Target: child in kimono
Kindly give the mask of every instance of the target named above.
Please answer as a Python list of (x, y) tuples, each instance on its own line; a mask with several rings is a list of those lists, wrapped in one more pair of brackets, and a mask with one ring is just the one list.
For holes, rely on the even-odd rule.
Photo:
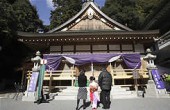
[(98, 85), (95, 81), (95, 77), (91, 76), (90, 79), (90, 86), (89, 84), (90, 90), (90, 99), (92, 106), (92, 110), (96, 110), (97, 108), (97, 104), (99, 100), (98, 91), (97, 92), (98, 88)]

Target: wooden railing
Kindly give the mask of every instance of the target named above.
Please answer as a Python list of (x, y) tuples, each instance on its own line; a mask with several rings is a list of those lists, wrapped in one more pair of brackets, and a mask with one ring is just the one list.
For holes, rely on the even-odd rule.
[[(75, 73), (75, 70), (58, 70), (56, 71), (45, 71), (44, 78), (44, 80), (50, 80), (52, 78), (54, 80), (61, 80), (72, 79), (76, 78), (74, 77)], [(32, 73), (32, 71), (28, 71), (27, 77), (28, 81), (31, 77)]]
[(46, 71), (44, 78), (44, 80), (50, 80), (52, 78), (54, 80), (68, 80), (66, 79), (71, 80), (75, 78), (74, 76), (76, 71), (74, 70), (58, 70), (56, 71)]
[[(114, 80), (115, 80), (118, 79), (116, 80), (121, 79), (133, 79), (133, 75), (134, 69), (113, 69), (112, 68), (111, 73), (113, 80), (113, 86), (114, 84)], [(149, 78), (148, 71), (145, 69), (136, 69), (137, 72), (139, 76), (139, 78), (143, 79), (144, 78)]]
[[(44, 76), (44, 80), (74, 80), (75, 78), (75, 76), (76, 70), (58, 70), (54, 71), (46, 71)], [(117, 79), (122, 78), (122, 79), (125, 78), (132, 78), (133, 76), (133, 69), (112, 69), (111, 73), (113, 78), (119, 78)], [(139, 74), (141, 78), (147, 78), (149, 77), (147, 73), (148, 73), (148, 71), (144, 69), (137, 69), (137, 71)], [(28, 71), (27, 78), (29, 80), (30, 80), (32, 73), (32, 71)], [(97, 77), (101, 71), (96, 71), (98, 72), (94, 72), (94, 76)], [(86, 74), (89, 75), (93, 75), (91, 74)], [(91, 76), (86, 76), (89, 77)]]
[[(133, 73), (134, 69), (113, 69), (111, 72), (113, 78), (119, 78), (117, 79), (122, 78), (132, 78), (133, 77)], [(141, 78), (148, 78), (148, 74), (147, 76), (148, 71), (145, 69), (136, 69), (136, 70)]]
[[(52, 86), (52, 81), (57, 80), (71, 80), (71, 86), (74, 86), (74, 81), (76, 77), (75, 78), (76, 70), (57, 70), (55, 71), (46, 71), (44, 76), (44, 80), (48, 80), (49, 82), (49, 88), (53, 87)], [(110, 73), (111, 73), (113, 80), (116, 79), (129, 79), (133, 78), (133, 69), (112, 69)], [(149, 77), (147, 73), (149, 72), (145, 69), (137, 69), (137, 71), (139, 74), (140, 78), (149, 78)], [(28, 87), (32, 73), (32, 71), (28, 71), (27, 78), (27, 87)], [(94, 71), (94, 75), (96, 78), (97, 81), (98, 76), (101, 71)], [(87, 74), (85, 75), (89, 78), (92, 74)]]

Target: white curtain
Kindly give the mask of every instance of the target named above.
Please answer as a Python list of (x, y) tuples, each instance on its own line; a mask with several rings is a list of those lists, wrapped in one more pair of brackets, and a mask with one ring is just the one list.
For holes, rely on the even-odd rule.
[(115, 61), (121, 57), (121, 55), (117, 55), (119, 56), (112, 57), (111, 60), (110, 58), (108, 62), (110, 63), (114, 61)]
[(69, 57), (63, 56), (66, 60), (72, 64), (75, 64), (75, 60), (74, 59)]

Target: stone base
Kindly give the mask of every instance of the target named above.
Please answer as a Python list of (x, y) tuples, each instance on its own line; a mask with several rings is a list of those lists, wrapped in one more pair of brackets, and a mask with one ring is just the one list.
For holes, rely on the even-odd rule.
[(35, 93), (33, 92), (26, 92), (24, 96), (22, 97), (22, 101), (36, 101)]
[(169, 94), (167, 93), (166, 89), (157, 89), (158, 97), (161, 98), (170, 98)]
[(147, 87), (145, 91), (146, 91), (145, 96), (146, 97), (160, 98), (170, 98), (169, 93), (168, 95), (166, 89), (157, 89), (155, 84), (153, 80), (148, 80), (148, 82)]
[(145, 97), (154, 97), (152, 98), (158, 97), (156, 90), (156, 88), (155, 84), (153, 80), (148, 80), (147, 89), (146, 87), (145, 93)]

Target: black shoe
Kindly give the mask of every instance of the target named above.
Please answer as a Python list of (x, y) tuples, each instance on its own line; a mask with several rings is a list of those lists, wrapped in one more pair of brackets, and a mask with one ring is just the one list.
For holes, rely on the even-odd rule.
[(110, 107), (101, 107), (104, 109), (110, 109)]
[(40, 101), (43, 103), (49, 103), (49, 101), (45, 100)]
[(35, 100), (34, 103), (40, 104), (41, 102), (41, 100), (39, 98), (36, 102)]
[(104, 109), (109, 109), (111, 107), (101, 107)]
[(76, 109), (77, 110), (79, 110), (77, 106)]

